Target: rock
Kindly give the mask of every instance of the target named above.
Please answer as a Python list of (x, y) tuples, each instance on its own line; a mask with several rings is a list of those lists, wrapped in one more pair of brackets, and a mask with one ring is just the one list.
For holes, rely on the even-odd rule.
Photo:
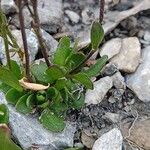
[(104, 67), (103, 74), (106, 76), (111, 76), (117, 72), (118, 71), (117, 67), (113, 64), (108, 64)]
[(144, 40), (150, 43), (150, 31), (146, 31), (144, 35)]
[[(29, 11), (28, 11), (27, 7), (23, 7), (23, 12), (24, 20), (25, 28), (30, 28), (31, 26), (31, 24), (32, 18)], [(12, 15), (11, 21), (10, 19), (11, 25), (12, 23), (15, 27), (20, 28), (20, 23), (18, 18), (18, 14), (13, 14), (15, 15)]]
[(1, 0), (0, 4), (1, 2), (1, 8), (4, 13), (7, 14), (16, 12), (16, 6), (14, 0)]
[(81, 140), (84, 146), (86, 146), (88, 148), (92, 148), (95, 141), (95, 140), (93, 136), (89, 136), (84, 132), (82, 132), (81, 136)]
[(131, 125), (132, 124), (128, 123), (121, 125), (122, 127), (122, 132), (124, 137), (136, 144), (146, 150), (149, 150), (150, 148), (150, 119), (146, 119), (148, 120), (143, 120), (135, 122), (134, 126), (130, 131), (130, 136), (129, 133), (129, 129)]
[(107, 118), (108, 119), (114, 123), (118, 123), (120, 120), (120, 115), (115, 113), (107, 112), (106, 112), (104, 116), (103, 117), (103, 118)]
[(121, 133), (119, 129), (115, 128), (113, 129), (108, 132), (104, 134), (95, 142), (93, 147), (92, 150), (122, 150), (122, 146), (123, 138)]
[(55, 52), (57, 48), (58, 44), (58, 43), (50, 34), (43, 30), (42, 31), (43, 37), (45, 40), (47, 47), (48, 45), (49, 53), (48, 51), (49, 56), (52, 56)]
[[(30, 60), (31, 62), (36, 59), (35, 58), (38, 52), (39, 48), (39, 44), (36, 36), (35, 33), (28, 29), (26, 29), (27, 40), (28, 44), (28, 48), (30, 56)], [(57, 47), (58, 43), (51, 35), (46, 32), (47, 31), (42, 30), (43, 38), (44, 38), (47, 45), (48, 46), (48, 50), (49, 56), (52, 56), (54, 53)], [(18, 43), (23, 50), (23, 48), (22, 38), (20, 30), (12, 30), (12, 33), (17, 40)], [(2, 59), (1, 57), (3, 64), (6, 64), (5, 51), (4, 44), (2, 38), (0, 38), (0, 47), (2, 50), (1, 54), (0, 52)], [(11, 59), (16, 60), (18, 63), (19, 61), (19, 59), (18, 54), (15, 54), (15, 56), (13, 52)]]
[(118, 89), (125, 89), (126, 87), (125, 80), (123, 76), (122, 76), (120, 72), (116, 72), (118, 73), (115, 73), (112, 77), (114, 87)]
[[(45, 149), (52, 150), (59, 150), (64, 147), (72, 147), (73, 145), (73, 139), (76, 128), (74, 124), (68, 123), (66, 127), (63, 132), (59, 133), (53, 133), (43, 128), (41, 124), (40, 124), (35, 116), (26, 115), (16, 112), (15, 108), (12, 106), (8, 105), (9, 110), (10, 114), (9, 124), (12, 132), (13, 137), (15, 138), (23, 149), (29, 149), (34, 145), (36, 145), (37, 146), (39, 150), (47, 150)], [(6, 105), (6, 101), (4, 97), (4, 94), (0, 93), (0, 103), (5, 103)]]
[[(38, 10), (41, 26), (43, 29), (49, 32), (56, 33), (58, 29), (62, 26), (62, 13), (63, 15), (62, 8), (62, 0), (53, 0), (49, 1), (45, 0), (42, 0), (38, 1)], [(31, 17), (30, 13), (26, 7), (24, 7), (23, 10), (24, 18), (25, 22), (25, 26), (26, 28), (30, 28), (31, 26), (32, 17)], [(12, 19), (11, 23), (15, 25), (15, 26), (19, 28), (20, 26), (19, 19), (18, 21), (18, 16), (16, 13), (13, 17), (12, 15)]]
[(65, 10), (66, 15), (67, 15), (72, 22), (73, 23), (78, 23), (80, 19), (80, 17), (77, 13), (70, 10)]
[(109, 59), (116, 55), (120, 52), (122, 44), (122, 40), (119, 38), (116, 38), (112, 39), (104, 44), (102, 48), (101, 47), (100, 56), (107, 55), (108, 56), (108, 60)]
[(62, 24), (61, 25), (62, 20), (63, 16), (62, 18), (63, 13), (62, 8), (62, 0), (48, 0), (50, 1), (45, 0), (41, 0), (39, 1), (38, 2), (38, 11), (41, 24), (42, 28), (47, 31), (51, 32), (56, 33), (59, 28), (60, 28)]
[(113, 85), (112, 79), (109, 77), (105, 77), (103, 78), (102, 78), (99, 80), (95, 82), (94, 83), (94, 89), (92, 90), (87, 90), (86, 94), (85, 95), (85, 103), (88, 105), (93, 104), (97, 104), (101, 102), (108, 91)]
[(120, 70), (125, 72), (130, 73), (134, 72), (137, 68), (140, 62), (141, 53), (141, 49), (139, 40), (135, 37), (129, 37), (131, 38), (127, 38), (123, 39), (122, 43), (122, 47), (119, 54), (111, 59), (110, 62), (110, 63), (115, 64), (118, 68)]
[(149, 62), (150, 54), (150, 46), (142, 50), (142, 62), (138, 68), (135, 73), (132, 74), (127, 76), (127, 85), (138, 97), (141, 101), (146, 102), (150, 102), (150, 60)]

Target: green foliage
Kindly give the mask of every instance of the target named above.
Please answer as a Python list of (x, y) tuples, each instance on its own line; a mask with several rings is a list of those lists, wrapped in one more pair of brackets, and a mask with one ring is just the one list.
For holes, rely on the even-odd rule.
[(0, 107), (0, 124), (7, 124), (9, 120), (9, 111), (7, 107), (5, 106), (7, 105), (1, 104)]
[(9, 86), (14, 88), (19, 91), (22, 91), (23, 89), (19, 83), (18, 79), (17, 78), (13, 72), (5, 68), (0, 66), (0, 81), (8, 85)]
[[(62, 131), (66, 125), (64, 120), (67, 110), (72, 108), (75, 109), (80, 109), (84, 104), (84, 100), (85, 96), (84, 93), (86, 89), (93, 89), (93, 84), (90, 78), (99, 75), (101, 71), (107, 60), (107, 56), (103, 56), (102, 58), (98, 59), (96, 64), (85, 70), (84, 66), (89, 57), (90, 54), (97, 49), (102, 41), (104, 34), (103, 30), (99, 22), (94, 22), (91, 29), (91, 42), (88, 46), (81, 49), (77, 52), (77, 41), (72, 48), (70, 44), (70, 39), (67, 37), (63, 37), (60, 41), (57, 49), (52, 61), (54, 63), (48, 68), (45, 62), (41, 62), (38, 64), (32, 64), (30, 68), (31, 72), (32, 80), (35, 84), (49, 85), (48, 89), (39, 91), (37, 90), (31, 90), (23, 89), (17, 80), (21, 79), (25, 71), (20, 69), (16, 62), (11, 61), (11, 65), (12, 69), (10, 71), (7, 66), (3, 67), (0, 67), (0, 80), (2, 83), (0, 88), (6, 91), (6, 98), (8, 102), (14, 105), (18, 111), (24, 114), (30, 113), (34, 110), (38, 111), (40, 115), (39, 120), (46, 129), (56, 132)], [(6, 84), (8, 86), (5, 90), (4, 88)]]
[(100, 23), (95, 21), (96, 22), (93, 22), (91, 30), (91, 41), (92, 47), (94, 50), (98, 50), (97, 49), (102, 41), (104, 37), (104, 31)]
[(20, 150), (22, 149), (18, 147), (11, 139), (10, 131), (8, 127), (6, 126), (8, 125), (0, 124), (0, 149), (3, 150)]
[(65, 124), (63, 118), (61, 118), (57, 116), (52, 112), (48, 109), (45, 109), (42, 113), (39, 119), (40, 121), (43, 125), (43, 126), (49, 130), (53, 131), (54, 132), (58, 132), (63, 130), (65, 126)]

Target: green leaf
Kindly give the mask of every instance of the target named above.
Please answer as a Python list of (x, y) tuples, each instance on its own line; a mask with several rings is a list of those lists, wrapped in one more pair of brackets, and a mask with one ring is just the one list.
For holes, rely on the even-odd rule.
[(91, 32), (91, 40), (92, 48), (95, 50), (98, 48), (104, 37), (104, 32), (103, 28), (99, 22), (94, 21), (92, 25)]
[(6, 94), (7, 93), (10, 88), (11, 90), (11, 87), (6, 84), (1, 82), (0, 85), (0, 91), (1, 91)]
[(6, 105), (5, 104), (1, 104), (0, 107), (0, 124), (8, 124), (9, 120), (9, 111)]
[(41, 82), (48, 83), (47, 78), (47, 74), (46, 76), (45, 72), (48, 68), (46, 64), (47, 63), (42, 62), (39, 64), (35, 64), (31, 66), (31, 72), (36, 79), (37, 81)]
[(60, 78), (64, 77), (64, 73), (62, 69), (57, 66), (54, 65), (50, 67), (46, 70), (47, 78), (49, 83), (53, 83), (54, 82)]
[(66, 79), (58, 79), (56, 82), (55, 86), (54, 87), (58, 90), (62, 90), (66, 85)]
[(72, 78), (76, 80), (80, 83), (84, 85), (87, 89), (93, 89), (93, 84), (89, 77), (84, 73), (79, 73), (72, 76)]
[(72, 148), (67, 148), (63, 150), (83, 150), (83, 147), (76, 147)]
[(14, 88), (19, 91), (23, 91), (23, 89), (19, 83), (18, 79), (17, 78), (12, 72), (0, 66), (0, 81), (1, 81), (6, 84)]
[(5, 125), (0, 125), (0, 150), (21, 150), (21, 148), (20, 148), (11, 140), (10, 129)]
[(62, 131), (65, 127), (65, 123), (63, 119), (64, 118), (61, 118), (57, 116), (48, 109), (47, 109), (43, 111), (39, 119), (43, 126), (47, 129), (54, 132), (58, 132)]
[(6, 95), (6, 99), (8, 103), (15, 105), (19, 99), (19, 98), (23, 96), (25, 94), (22, 92), (20, 92), (13, 88), (9, 89), (10, 90), (6, 93), (5, 97)]
[(46, 92), (44, 91), (39, 91), (40, 92), (37, 92), (36, 96), (38, 106), (39, 105), (40, 105), (46, 102)]
[(79, 65), (79, 64), (85, 60), (85, 56), (82, 52), (78, 52), (78, 53), (71, 54), (67, 59), (66, 66), (67, 67), (71, 69), (73, 69)]
[(100, 74), (100, 72), (105, 65), (108, 59), (109, 58), (105, 55), (106, 56), (102, 56), (99, 60), (98, 58), (97, 62), (88, 69), (83, 72), (85, 73), (89, 76), (88, 77), (92, 78), (90, 77), (94, 77)]
[(26, 101), (26, 106), (30, 109), (32, 109), (34, 105), (36, 99), (34, 94), (30, 94), (32, 95), (29, 95)]
[(11, 66), (11, 70), (13, 74), (18, 78), (16, 79), (21, 79), (22, 78), (21, 73), (20, 67), (19, 66), (16, 61), (12, 60), (10, 62)]
[(79, 99), (75, 99), (72, 103), (73, 104), (71, 104), (73, 108), (77, 109), (81, 109), (84, 105), (85, 101), (85, 97), (84, 94), (81, 94), (80, 98)]
[(70, 43), (70, 39), (67, 37), (63, 37), (60, 41), (57, 49), (55, 55), (54, 53), (54, 58), (53, 63), (59, 65), (64, 66), (65, 64), (65, 62), (67, 58), (71, 52)]
[(27, 100), (29, 96), (29, 94), (26, 94), (20, 98), (16, 104), (16, 110), (24, 114), (30, 113), (32, 110), (31, 108), (28, 108), (26, 104), (27, 104)]

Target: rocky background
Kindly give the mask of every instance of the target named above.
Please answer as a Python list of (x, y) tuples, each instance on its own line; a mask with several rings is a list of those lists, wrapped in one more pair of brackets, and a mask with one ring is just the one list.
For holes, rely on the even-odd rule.
[[(12, 137), (16, 143), (24, 149), (53, 150), (62, 150), (67, 147), (78, 146), (84, 146), (84, 149), (101, 150), (150, 150), (150, 0), (106, 0), (104, 21), (103, 25), (105, 32), (105, 38), (99, 51), (91, 57), (91, 63), (97, 58), (104, 55), (108, 55), (109, 61), (105, 68), (103, 70), (101, 75), (98, 79), (94, 79), (94, 91), (88, 90), (86, 93), (86, 106), (81, 110), (72, 110), (68, 111), (68, 124), (65, 130), (61, 133), (51, 133), (43, 128), (36, 120), (37, 116), (25, 116), (15, 111), (15, 110), (12, 106), (8, 106), (10, 111), (10, 127), (12, 131)], [(94, 19), (98, 19), (99, 13), (99, 0), (39, 0), (38, 7), (43, 36), (49, 48), (49, 57), (55, 52), (59, 40), (62, 36), (66, 35), (70, 36), (73, 42), (76, 38), (80, 38), (80, 46), (81, 46), (89, 42), (89, 29), (91, 24)], [(7, 16), (11, 30), (22, 48), (21, 36), (17, 12), (17, 8), (14, 0), (1, 0), (1, 7), (3, 11)], [(31, 62), (42, 58), (37, 38), (31, 28), (31, 17), (25, 5), (24, 8), (24, 13), (27, 38)], [(4, 64), (6, 63), (6, 59), (4, 55), (4, 46), (2, 38), (0, 36), (0, 61)], [(0, 103), (6, 103), (4, 96), (1, 92), (0, 95)], [(16, 54), (12, 54), (12, 59), (19, 61), (19, 60)]]

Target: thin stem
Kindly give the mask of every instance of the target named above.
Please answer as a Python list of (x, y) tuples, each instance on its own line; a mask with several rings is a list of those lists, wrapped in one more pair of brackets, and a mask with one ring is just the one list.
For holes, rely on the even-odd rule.
[(8, 35), (3, 35), (7, 38), (6, 39), (4, 38), (5, 52), (8, 66), (11, 71), (11, 64), (10, 60), (9, 47), (7, 36)]
[(29, 82), (30, 80), (31, 82), (30, 71), (30, 64), (29, 55), (27, 41), (25, 30), (24, 19), (22, 11), (22, 0), (18, 0), (19, 15), (20, 26), (22, 37), (24, 49), (25, 55), (25, 70), (26, 76)]
[(99, 21), (102, 25), (102, 23), (104, 16), (104, 12), (105, 0), (100, 0), (100, 8), (99, 17)]
[(52, 65), (51, 64), (48, 58), (47, 49), (47, 47), (42, 36), (42, 34), (40, 28), (40, 22), (37, 9), (37, 0), (31, 0), (33, 7), (33, 15), (34, 13), (33, 18), (34, 21), (32, 25), (33, 25), (33, 28), (37, 36), (39, 44), (40, 44), (42, 54), (48, 67)]

